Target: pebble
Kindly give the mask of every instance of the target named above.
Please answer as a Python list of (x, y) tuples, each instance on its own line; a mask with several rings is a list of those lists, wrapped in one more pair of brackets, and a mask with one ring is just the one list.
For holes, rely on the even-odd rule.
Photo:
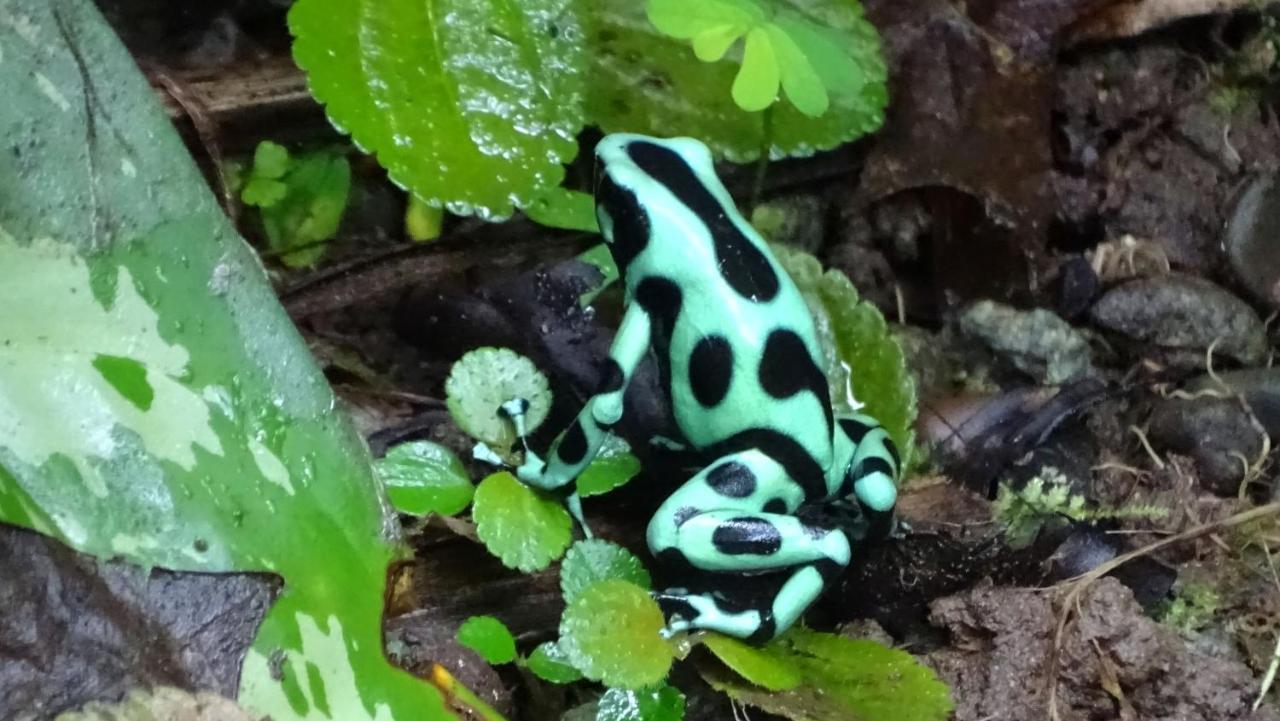
[(1245, 465), (1255, 463), (1262, 446), (1262, 437), (1237, 399), (1203, 396), (1192, 399), (1166, 399), (1159, 402), (1154, 409), (1149, 424), (1148, 437), (1157, 452), (1172, 452), (1192, 457), (1196, 461), (1200, 486), (1223, 497), (1236, 496), (1245, 471)]
[(1233, 271), (1240, 283), (1255, 299), (1280, 309), (1280, 178), (1274, 175), (1262, 175), (1252, 180), (1241, 193), (1232, 210), (1226, 226), (1223, 243)]
[(1136, 341), (1168, 350), (1194, 351), (1201, 354), (1212, 344), (1216, 355), (1226, 356), (1247, 365), (1261, 363), (1268, 349), (1263, 321), (1249, 305), (1226, 290), (1206, 280), (1185, 275), (1171, 274), (1127, 281), (1105, 293), (1090, 310), (1090, 316), (1098, 326)]

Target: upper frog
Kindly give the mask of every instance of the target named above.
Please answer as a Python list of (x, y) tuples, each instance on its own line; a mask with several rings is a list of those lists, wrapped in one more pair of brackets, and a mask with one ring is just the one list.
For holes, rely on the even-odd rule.
[(564, 488), (587, 466), (622, 413), (624, 391), (640, 361), (653, 350), (680, 434), (710, 462), (660, 506), (647, 531), (654, 554), (695, 570), (744, 573), (787, 572), (782, 588), (768, 603), (747, 606), (719, 593), (668, 592), (658, 596), (671, 618), (670, 631), (705, 627), (741, 637), (766, 639), (790, 626), (850, 558), (847, 533), (802, 521), (794, 514), (803, 503), (855, 498), (863, 516), (855, 536), (882, 536), (891, 530), (899, 459), (884, 429), (868, 415), (833, 413), (815, 326), (804, 299), (764, 242), (739, 212), (715, 172), (709, 150), (699, 141), (614, 134), (598, 144), (597, 218), (625, 286), (626, 311), (609, 354), (601, 387), (552, 447), (547, 463), (531, 452), (517, 474), (527, 483), (546, 489)]

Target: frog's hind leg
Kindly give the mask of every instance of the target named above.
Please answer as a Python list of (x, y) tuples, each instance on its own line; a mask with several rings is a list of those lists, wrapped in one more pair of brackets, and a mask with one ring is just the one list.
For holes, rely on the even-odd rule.
[(691, 479), (664, 503), (648, 527), (648, 544), (655, 555), (708, 572), (749, 573), (792, 570), (790, 576), (768, 604), (761, 607), (740, 609), (713, 594), (664, 593), (658, 598), (671, 616), (669, 632), (697, 629), (714, 630), (742, 638), (768, 640), (790, 626), (821, 593), (828, 579), (840, 573), (850, 560), (849, 542), (842, 532), (806, 524), (792, 514), (805, 499), (803, 490), (775, 460), (754, 449), (722, 457)]

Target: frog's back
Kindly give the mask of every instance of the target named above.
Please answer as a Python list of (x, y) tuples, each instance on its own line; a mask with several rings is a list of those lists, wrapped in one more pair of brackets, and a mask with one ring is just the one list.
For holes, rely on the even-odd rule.
[(677, 424), (691, 445), (715, 455), (756, 447), (782, 463), (811, 497), (825, 495), (824, 478), (832, 457), (832, 417), (829, 392), (812, 318), (799, 292), (760, 237), (739, 214), (726, 190), (715, 176), (704, 145), (685, 139), (658, 142), (632, 136), (609, 136), (610, 147), (597, 151), (612, 171), (600, 189), (601, 216), (626, 283), (629, 299), (645, 308), (652, 319), (654, 349), (660, 354)]

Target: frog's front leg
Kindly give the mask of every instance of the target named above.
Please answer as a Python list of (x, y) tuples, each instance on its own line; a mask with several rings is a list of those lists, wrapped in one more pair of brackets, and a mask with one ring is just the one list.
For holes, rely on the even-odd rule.
[[(624, 393), (650, 344), (650, 318), (639, 304), (632, 304), (628, 308), (610, 349), (600, 388), (586, 403), (575, 420), (553, 443), (545, 461), (531, 450), (526, 450), (525, 460), (517, 469), (516, 474), (525, 484), (551, 492), (560, 489), (572, 482), (596, 456), (610, 429), (622, 418)], [(507, 404), (507, 410), (515, 422), (519, 434), (524, 441), (523, 410), (519, 405)]]
[(896, 535), (901, 530), (894, 514), (897, 498), (896, 479), (902, 472), (900, 455), (886, 429), (875, 419), (864, 414), (837, 415), (838, 426), (855, 445), (854, 453), (839, 495), (855, 499), (861, 511), (862, 525), (853, 534), (856, 539), (874, 542)]
[(666, 593), (657, 598), (671, 616), (669, 632), (697, 629), (713, 630), (746, 639), (766, 640), (789, 628), (821, 593), (828, 579), (840, 573), (850, 560), (849, 542), (842, 532), (809, 525), (792, 515), (804, 500), (803, 489), (789, 477), (781, 465), (758, 450), (746, 450), (720, 459), (691, 479), (664, 503), (648, 528), (648, 542), (654, 554), (705, 571), (745, 573), (792, 570), (782, 587), (766, 605), (738, 610), (711, 594)]

